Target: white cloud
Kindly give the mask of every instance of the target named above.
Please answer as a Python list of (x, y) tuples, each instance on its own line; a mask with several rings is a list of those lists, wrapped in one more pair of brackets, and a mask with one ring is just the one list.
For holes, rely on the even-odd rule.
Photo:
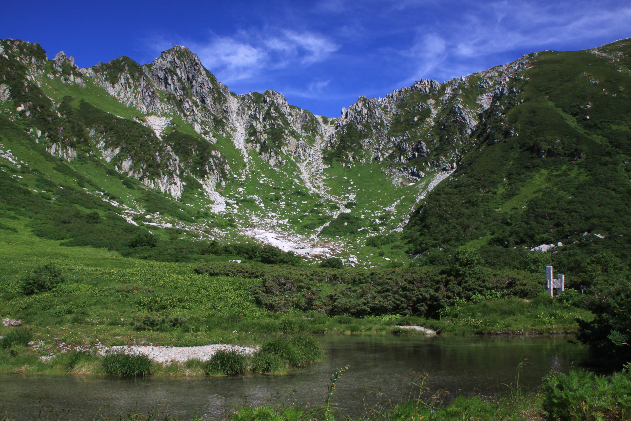
[(470, 13), (455, 15), (452, 21), (426, 22), (417, 26), (417, 33), (426, 34), (417, 38), (411, 47), (398, 51), (400, 55), (408, 60), (409, 76), (405, 83), (424, 77), (440, 78), (444, 80), (484, 69), (501, 63), (491, 62), (514, 52), (534, 52), (542, 49), (571, 48), (578, 44), (589, 45), (590, 40), (609, 37), (614, 30), (624, 33), (631, 27), (631, 6), (610, 3), (606, 6), (587, 1), (577, 3), (564, 1), (548, 2), (540, 0), (515, 2), (509, 1), (484, 2), (474, 6)]
[[(224, 83), (229, 83), (253, 78), (270, 71), (292, 67), (298, 68), (308, 66), (325, 60), (340, 47), (328, 38), (320, 34), (306, 31), (302, 32), (272, 28), (261, 30), (238, 31), (234, 36), (218, 36), (213, 34), (208, 42), (191, 42), (181, 41), (177, 42), (188, 47), (199, 56), (202, 63)], [(167, 43), (163, 39), (153, 42), (154, 47), (173, 46), (176, 42)]]
[(327, 56), (336, 51), (340, 47), (326, 38), (316, 34), (306, 32), (304, 33), (299, 33), (291, 31), (283, 31), (283, 35), (289, 44), (295, 46), (296, 49), (305, 51), (301, 58), (301, 62), (307, 65), (324, 60)]
[(446, 53), (447, 43), (445, 39), (436, 33), (430, 33), (419, 37), (415, 43), (410, 49), (402, 51), (403, 56), (410, 60), (413, 70), (413, 75), (405, 83), (420, 79), (435, 71), (447, 58)]
[(328, 85), (330, 81), (331, 80), (321, 81), (323, 80), (319, 80), (317, 81), (313, 81), (309, 83), (307, 93), (311, 95), (313, 95), (320, 96)]
[(267, 60), (267, 53), (264, 49), (258, 48), (246, 43), (240, 42), (231, 38), (227, 38), (217, 37), (208, 44), (197, 48), (193, 47), (193, 52), (197, 53), (205, 67), (209, 69), (219, 69), (224, 77), (226, 82), (248, 78), (253, 74), (258, 64)]
[(488, 15), (486, 9), (481, 9), (480, 14), (464, 26), (467, 36), (460, 36), (455, 52), (464, 57), (472, 57), (478, 55), (500, 53), (517, 49), (533, 49), (548, 48), (552, 46), (591, 40), (611, 33), (614, 28), (627, 29), (631, 26), (631, 7), (619, 6), (612, 8), (599, 7), (589, 3), (559, 2), (541, 3), (531, 2), (492, 3), (488, 6), (493, 10), (497, 19), (494, 23), (483, 18)]

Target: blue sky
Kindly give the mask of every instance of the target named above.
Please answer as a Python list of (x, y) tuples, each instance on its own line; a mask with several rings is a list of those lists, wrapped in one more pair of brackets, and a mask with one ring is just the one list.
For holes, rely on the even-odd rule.
[(631, 36), (631, 5), (629, 1), (589, 0), (464, 1), (460, 0), (353, 0), (186, 1), (82, 1), (68, 0), (63, 2), (22, 0), (0, 3), (0, 38), (14, 38), (40, 43), (51, 59), (60, 49), (75, 57), (78, 66), (85, 67), (126, 55), (142, 64), (150, 62), (173, 45), (184, 45), (197, 54), (207, 68), (234, 92), (275, 90), (284, 94), (290, 103), (322, 115), (336, 117), (360, 96), (380, 97), (422, 78), (436, 79), (441, 82), (512, 61), (526, 53), (543, 50), (574, 50), (590, 48)]

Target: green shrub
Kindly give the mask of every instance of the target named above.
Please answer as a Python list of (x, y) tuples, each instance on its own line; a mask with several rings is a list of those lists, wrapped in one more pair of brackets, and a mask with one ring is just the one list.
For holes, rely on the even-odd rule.
[(308, 364), (316, 362), (320, 360), (324, 357), (324, 351), (321, 345), (315, 338), (311, 336), (302, 335), (298, 335), (291, 338), (290, 341), (300, 352), (303, 356), (306, 363)]
[(277, 356), (286, 363), (289, 367), (302, 367), (320, 360), (324, 354), (323, 349), (319, 342), (312, 337), (299, 335), (292, 337), (288, 337), (284, 336), (270, 340), (263, 345), (259, 352), (260, 355), (273, 354)]
[(544, 393), (543, 409), (547, 412), (549, 420), (587, 420), (610, 419), (628, 419), (631, 414), (631, 378), (627, 365), (626, 369), (609, 377), (598, 376), (585, 370), (575, 370), (566, 375), (562, 373), (555, 373), (548, 376), (544, 381), (543, 389)]
[(141, 232), (131, 239), (128, 244), (130, 248), (147, 247), (155, 247), (159, 244), (157, 238), (148, 232)]
[(265, 373), (277, 373), (282, 372), (285, 368), (285, 361), (279, 356), (275, 354), (266, 352), (261, 352), (259, 351), (253, 356), (252, 361), (252, 368), (254, 372)]
[(291, 367), (300, 366), (303, 361), (298, 349), (290, 343), (290, 341), (285, 337), (279, 337), (281, 338), (276, 338), (269, 341), (262, 346), (259, 352), (262, 355), (269, 354), (273, 354), (277, 356), (287, 365)]
[(321, 261), (319, 267), (324, 268), (343, 269), (344, 265), (343, 261), (339, 258), (326, 258), (322, 262)]
[(121, 353), (112, 353), (105, 356), (102, 362), (102, 366), (106, 374), (127, 377), (142, 377), (150, 375), (152, 362), (146, 355), (132, 355), (120, 352)]
[(344, 213), (339, 215), (336, 219), (332, 220), (328, 226), (324, 227), (320, 234), (323, 236), (331, 236), (348, 235), (357, 234), (359, 229), (362, 228), (362, 222), (360, 218), (353, 216), (349, 214)]
[(10, 331), (4, 338), (0, 339), (0, 348), (7, 349), (11, 349), (14, 345), (21, 346), (26, 346), (32, 339), (32, 335), (29, 330), (20, 329)]
[(352, 319), (354, 318), (349, 315), (343, 314), (344, 315), (335, 316), (334, 319), (337, 323), (344, 325), (346, 325), (351, 324), (354, 320)]
[(21, 287), (22, 291), (25, 295), (30, 295), (41, 292), (49, 291), (53, 289), (58, 285), (64, 281), (61, 270), (53, 263), (48, 263), (48, 264), (37, 267), (29, 274), (22, 279)]
[(566, 289), (562, 294), (557, 297), (557, 301), (564, 303), (567, 307), (574, 306), (572, 307), (585, 308), (585, 301), (583, 296), (577, 291), (573, 289)]
[(148, 330), (165, 331), (181, 327), (187, 322), (187, 319), (177, 314), (174, 315), (164, 316), (157, 313), (144, 313), (144, 314), (135, 315), (133, 324), (136, 330), (141, 331)]
[(280, 331), (284, 333), (296, 333), (307, 330), (308, 328), (307, 324), (305, 320), (288, 317), (285, 317), (280, 320), (279, 327)]
[(131, 190), (135, 190), (135, 187), (134, 182), (133, 182), (129, 179), (125, 178), (122, 183), (127, 188)]
[(591, 320), (579, 320), (579, 329), (577, 337), (582, 343), (589, 346), (591, 352), (596, 355), (605, 356), (610, 360), (624, 363), (631, 360), (631, 347), (625, 344), (630, 343), (631, 329), (631, 319), (629, 315), (631, 308), (631, 287), (625, 282), (621, 282), (613, 287), (604, 288), (599, 292), (598, 297), (586, 299), (588, 308), (594, 313), (595, 317)]
[(205, 372), (208, 374), (219, 374), (230, 375), (243, 374), (246, 372), (248, 364), (248, 357), (245, 355), (236, 351), (217, 351), (205, 365)]

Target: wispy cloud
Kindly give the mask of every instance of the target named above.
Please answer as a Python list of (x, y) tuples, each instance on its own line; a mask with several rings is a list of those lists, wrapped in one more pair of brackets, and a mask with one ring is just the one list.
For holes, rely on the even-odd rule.
[[(464, 75), (501, 63), (489, 63), (512, 53), (520, 54), (546, 49), (562, 48), (590, 41), (609, 36), (615, 28), (626, 33), (631, 26), (631, 6), (616, 4), (600, 7), (591, 2), (546, 2), (542, 0), (519, 1), (501, 1), (480, 3), (471, 9), (470, 13), (457, 15), (452, 21), (440, 22), (424, 22), (416, 27), (417, 32), (424, 35), (417, 37), (412, 45), (399, 51), (400, 56), (407, 60), (409, 71), (406, 83), (424, 77), (447, 79)], [(463, 2), (453, 1), (454, 6)]]
[[(303, 97), (318, 98), (322, 97), (326, 90), (331, 80), (314, 80), (309, 83), (306, 91), (302, 95)], [(300, 95), (300, 93), (297, 94)]]
[(446, 51), (447, 47), (447, 42), (443, 37), (436, 33), (431, 33), (419, 37), (410, 49), (402, 51), (402, 55), (411, 59), (415, 68), (413, 79), (418, 79), (423, 75), (431, 73), (443, 63), (444, 63), (447, 57)]
[[(344, 99), (345, 101), (343, 107), (349, 104), (360, 96), (366, 94), (365, 90), (360, 93), (350, 93), (331, 86), (331, 80), (313, 79), (305, 85), (299, 86), (285, 86), (281, 91), (286, 97), (306, 99), (321, 102)], [(330, 115), (335, 115), (339, 110), (335, 109)]]
[(603, 9), (578, 5), (570, 8), (568, 4), (550, 3), (491, 3), (489, 7), (495, 12), (496, 22), (489, 22), (485, 17), (489, 15), (472, 17), (465, 27), (468, 34), (455, 43), (455, 53), (462, 57), (472, 57), (478, 55), (497, 53), (526, 48), (536, 49), (567, 43), (593, 39), (610, 34), (613, 28), (628, 29), (631, 25), (631, 7), (617, 7), (613, 9)]
[[(631, 35), (631, 4), (617, 0), (495, 0), (481, 1), (459, 0), (317, 0), (308, 5), (271, 0), (279, 7), (253, 10), (237, 7), (241, 21), (224, 26), (213, 25), (214, 33), (198, 35), (193, 39), (158, 39), (153, 43), (154, 51), (169, 48), (175, 44), (185, 45), (198, 55), (206, 67), (236, 92), (273, 89), (300, 100), (296, 105), (307, 106), (317, 103), (319, 108), (329, 101), (337, 109), (349, 105), (340, 101), (363, 95), (383, 96), (390, 90), (409, 85), (418, 79), (431, 78), (441, 82), (509, 62), (526, 53), (547, 49), (572, 50), (591, 47)], [(337, 111), (318, 111), (331, 116)]]
[(339, 47), (328, 39), (320, 35), (311, 33), (299, 33), (291, 31), (283, 31), (284, 38), (293, 46), (292, 50), (299, 52), (304, 51), (300, 60), (302, 63), (307, 65), (324, 60), (328, 55), (336, 51)]
[(232, 38), (216, 37), (210, 43), (198, 47), (197, 53), (205, 67), (212, 70), (219, 69), (224, 77), (226, 82), (249, 78), (256, 72), (257, 66), (266, 61), (268, 54), (266, 50), (237, 40)]
[[(199, 56), (203, 64), (223, 82), (228, 84), (232, 82), (255, 78), (266, 72), (292, 67), (299, 69), (325, 60), (340, 47), (329, 38), (318, 33), (305, 31), (301, 32), (292, 30), (273, 28), (267, 28), (263, 30), (255, 30), (239, 31), (231, 36), (219, 36), (213, 33), (206, 42), (179, 40), (170, 44), (181, 43), (188, 47)], [(161, 39), (151, 44), (155, 47), (168, 45), (165, 40)]]

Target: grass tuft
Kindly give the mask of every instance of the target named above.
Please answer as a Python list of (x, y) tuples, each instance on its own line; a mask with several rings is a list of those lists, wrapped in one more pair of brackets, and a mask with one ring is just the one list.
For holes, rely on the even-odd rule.
[(144, 377), (150, 375), (152, 371), (151, 369), (152, 363), (148, 357), (144, 355), (133, 355), (122, 353), (112, 353), (105, 356), (102, 362), (102, 366), (105, 372), (110, 375), (126, 377)]
[(236, 351), (219, 351), (212, 356), (212, 357), (205, 365), (205, 372), (211, 375), (215, 374), (232, 375), (244, 374), (247, 371), (249, 358), (245, 355)]
[(27, 330), (20, 329), (9, 332), (5, 337), (0, 340), (0, 348), (6, 349), (10, 349), (14, 346), (27, 346), (30, 341), (32, 340), (32, 336), (31, 332)]

